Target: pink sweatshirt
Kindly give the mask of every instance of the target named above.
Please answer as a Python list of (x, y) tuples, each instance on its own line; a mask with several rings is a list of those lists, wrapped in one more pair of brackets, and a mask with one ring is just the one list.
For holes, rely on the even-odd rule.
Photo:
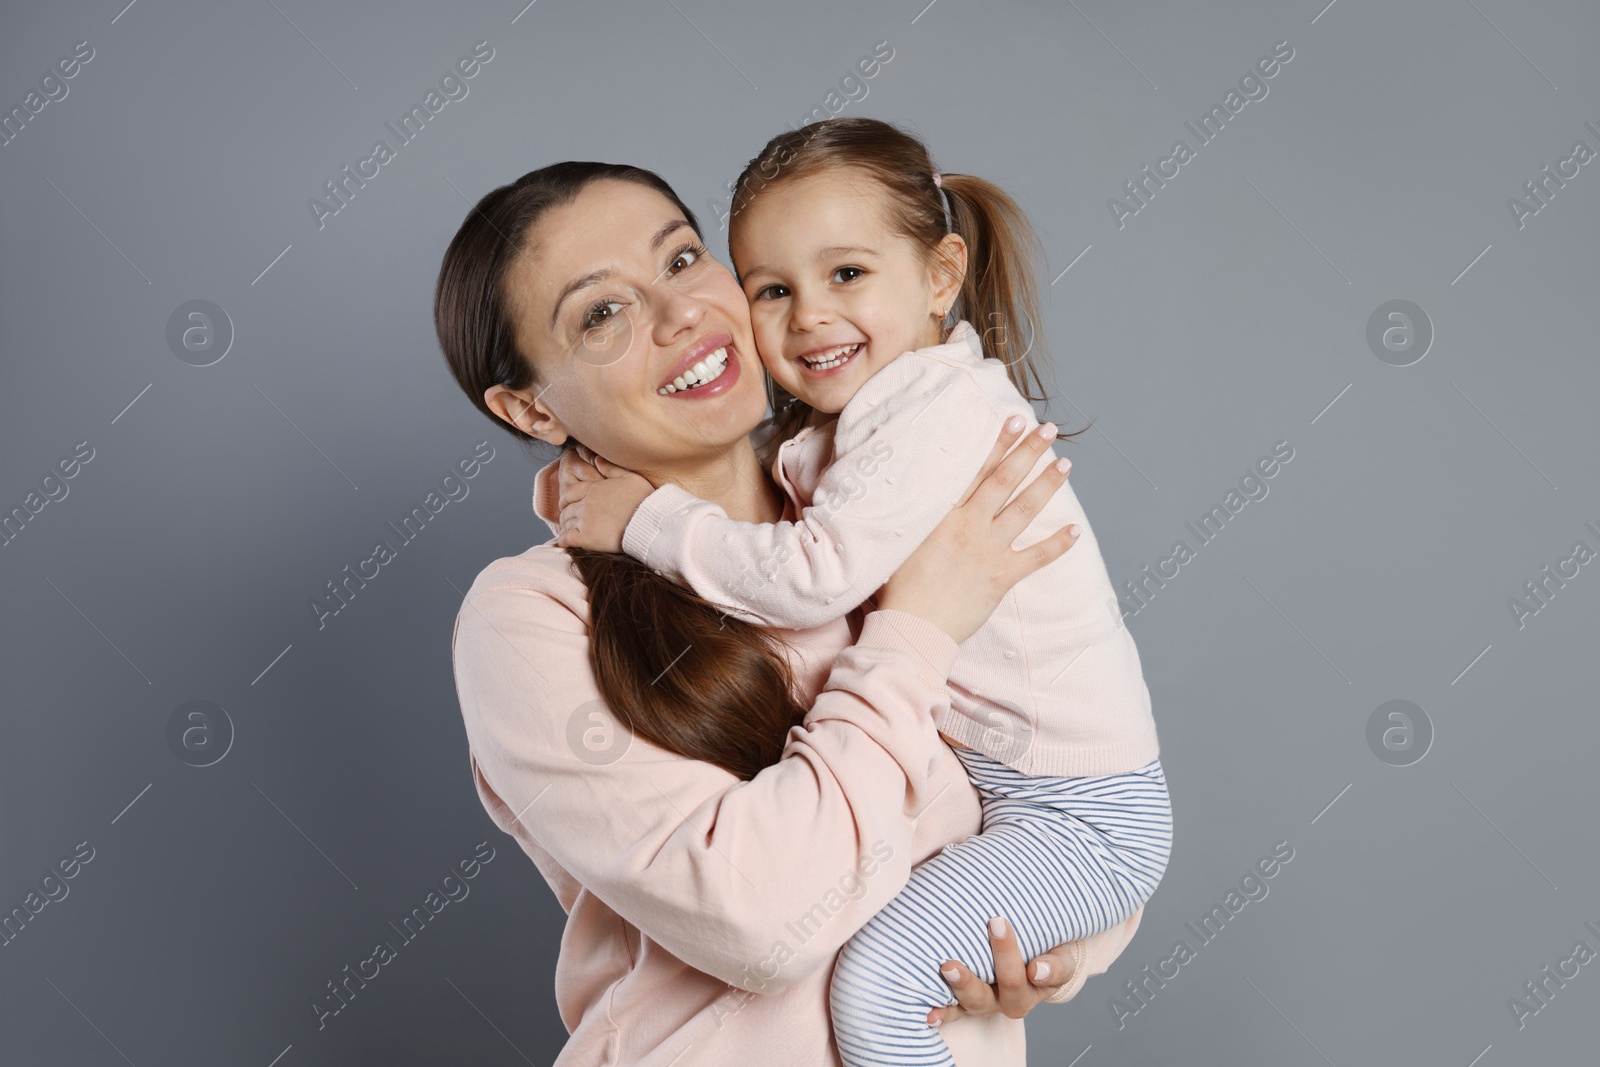
[[(792, 729), (782, 760), (746, 783), (710, 764), (670, 754), (638, 738), (595, 752), (608, 724), (589, 664), (586, 591), (562, 549), (541, 545), (487, 565), (470, 588), (456, 619), (452, 657), (476, 790), (492, 820), (529, 854), (568, 914), (554, 981), (558, 1008), (571, 1036), (557, 1067), (606, 1064), (660, 1067), (837, 1066), (827, 1011), (828, 982), (838, 948), (904, 885), (911, 867), (980, 828), (979, 801), (959, 762), (935, 732), (934, 719), (949, 702), (944, 682), (958, 648), (941, 630), (917, 616), (891, 610), (852, 614), (781, 635), (803, 697), (814, 702), (803, 727)], [(1025, 1067), (1023, 1023), (998, 1015), (956, 1019), (942, 1029), (961, 1067)], [(1051, 999), (1066, 1001), (1121, 954), (1143, 914), (1076, 944), (1078, 965), (1071, 983)], [(544, 518), (555, 518), (553, 464), (540, 473)], [(694, 670), (692, 653), (672, 669)]]
[[(860, 605), (884, 583), (945, 516), (979, 471), (1007, 418), (1020, 413), (1032, 428), (1038, 421), (998, 360), (985, 359), (977, 332), (962, 320), (944, 344), (901, 355), (870, 378), (835, 420), (802, 431), (778, 449), (772, 476), (803, 509), (800, 520), (758, 525), (729, 519), (721, 508), (668, 483), (644, 500), (624, 530), (623, 551), (687, 586), (729, 613), (766, 626), (816, 626)], [(1085, 776), (1137, 770), (1158, 756), (1157, 732), (1135, 642), (1126, 628), (1091, 526), (1068, 482), (1016, 541), (1021, 548), (1072, 522), (1080, 526), (1079, 540), (1066, 554), (1017, 584), (981, 629), (964, 643), (949, 676), (950, 707), (938, 711), (938, 727), (946, 736), (1027, 774)], [(1036, 474), (1057, 458), (1048, 450), (1036, 464)]]

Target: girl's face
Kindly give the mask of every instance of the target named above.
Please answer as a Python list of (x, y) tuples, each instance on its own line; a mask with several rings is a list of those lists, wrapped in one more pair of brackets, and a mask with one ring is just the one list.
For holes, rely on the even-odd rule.
[(764, 384), (754, 354), (747, 305), (729, 269), (709, 256), (679, 209), (657, 191), (631, 182), (600, 180), (540, 220), (506, 277), (519, 349), (533, 360), (539, 381), (519, 395), (518, 425), (541, 440), (560, 445), (570, 435), (615, 463), (647, 475), (668, 475), (722, 453), (752, 430), (766, 411)]
[(761, 190), (742, 211), (730, 236), (730, 250), (750, 311), (757, 349), (769, 373), (784, 389), (821, 412), (838, 413), (871, 376), (905, 351), (941, 343), (941, 323), (959, 288), (959, 277), (936, 269), (919, 246), (888, 227), (882, 187), (855, 170), (838, 168), (809, 176), (785, 180)]

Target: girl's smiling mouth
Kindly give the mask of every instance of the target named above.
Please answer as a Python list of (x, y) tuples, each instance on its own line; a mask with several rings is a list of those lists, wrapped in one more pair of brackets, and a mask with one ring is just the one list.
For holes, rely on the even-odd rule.
[(806, 377), (825, 377), (847, 366), (864, 350), (865, 341), (819, 349), (796, 357), (794, 361)]

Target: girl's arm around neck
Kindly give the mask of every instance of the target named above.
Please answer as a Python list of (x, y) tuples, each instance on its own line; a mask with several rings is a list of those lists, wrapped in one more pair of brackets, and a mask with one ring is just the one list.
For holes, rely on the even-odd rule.
[[(971, 367), (907, 352), (872, 377), (842, 411), (832, 437), (831, 457), (809, 457), (793, 466), (798, 488), (812, 499), (797, 522), (756, 524), (731, 521), (717, 505), (699, 500), (675, 486), (663, 486), (643, 501), (626, 528), (622, 550), (688, 587), (723, 610), (758, 624), (804, 629), (835, 619), (859, 606), (882, 585), (941, 521), (976, 476), (1008, 414), (988, 396)], [(828, 448), (828, 437), (819, 434), (795, 447)]]

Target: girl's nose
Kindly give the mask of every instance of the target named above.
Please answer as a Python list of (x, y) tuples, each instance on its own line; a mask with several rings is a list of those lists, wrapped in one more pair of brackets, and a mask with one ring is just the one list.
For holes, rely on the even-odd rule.
[(793, 297), (791, 320), (793, 325), (802, 329), (811, 329), (831, 321), (832, 313), (825, 300), (812, 296), (806, 296), (796, 293)]

